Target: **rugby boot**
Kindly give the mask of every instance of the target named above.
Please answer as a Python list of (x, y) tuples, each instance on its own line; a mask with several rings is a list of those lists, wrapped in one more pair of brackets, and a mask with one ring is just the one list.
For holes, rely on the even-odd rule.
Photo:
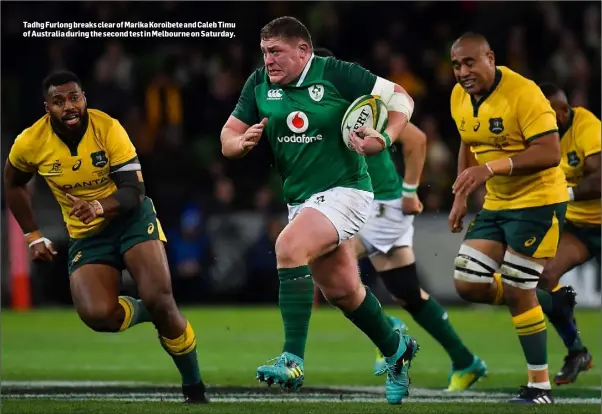
[[(376, 348), (376, 360), (374, 364), (374, 375), (377, 376), (384, 374), (386, 370), (385, 358), (384, 357), (378, 348)], [(398, 330), (402, 335), (406, 334), (408, 330), (407, 325), (399, 319), (395, 317), (389, 317), (388, 318), (390, 322), (394, 329)]]
[(400, 337), (399, 346), (397, 351), (392, 357), (385, 357), (387, 376), (385, 384), (387, 402), (390, 404), (401, 404), (404, 398), (408, 397), (411, 381), (409, 375), (409, 370), (411, 366), (411, 362), (414, 358), (416, 353), (419, 349), (419, 345), (414, 339), (407, 335), (402, 334), (396, 330)]
[(586, 347), (581, 350), (575, 351), (570, 351), (568, 355), (564, 359), (564, 363), (562, 369), (554, 376), (554, 383), (557, 385), (569, 384), (575, 382), (579, 374), (582, 372), (590, 370), (593, 366), (593, 358)]
[(257, 370), (257, 374), (256, 378), (261, 382), (265, 382), (270, 386), (273, 384), (278, 384), (282, 389), (289, 390), (297, 390), (302, 387), (304, 380), (303, 360), (295, 355), (285, 352), (276, 358), (269, 361), (275, 360), (275, 364), (260, 366)]
[(554, 402), (550, 390), (546, 390), (532, 387), (525, 386), (521, 386), (518, 395), (509, 400), (508, 402), (513, 403), (538, 404), (553, 404)]
[(185, 403), (190, 404), (203, 404), (210, 403), (206, 395), (206, 389), (204, 384), (201, 382), (197, 384), (187, 385), (182, 385), (182, 391), (185, 398)]
[(469, 389), (478, 381), (487, 375), (487, 367), (484, 361), (476, 356), (475, 355), (472, 364), (467, 368), (459, 370), (454, 370), (453, 367), (448, 379), (448, 387), (445, 391), (461, 391)]

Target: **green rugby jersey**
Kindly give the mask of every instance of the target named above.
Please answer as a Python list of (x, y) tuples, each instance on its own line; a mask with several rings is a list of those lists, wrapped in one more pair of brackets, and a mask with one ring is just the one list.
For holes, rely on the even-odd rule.
[(388, 148), (377, 154), (372, 156), (367, 156), (366, 159), (369, 174), (371, 178), (375, 200), (391, 200), (400, 198), (402, 193), (402, 184), (394, 163)]
[(270, 83), (266, 68), (261, 68), (252, 73), (244, 85), (241, 95), (232, 115), (249, 126), (258, 123), (264, 118), (268, 119), (264, 132), (273, 150), (278, 171), (283, 181), (283, 192), (286, 203), (299, 205), (316, 193), (340, 186), (373, 192), (365, 158), (346, 147), (342, 139), (340, 129), (343, 115), (353, 101), (359, 97), (371, 93), (377, 79), (375, 75), (358, 65), (332, 58), (312, 56), (299, 77), (288, 85), (279, 85)]

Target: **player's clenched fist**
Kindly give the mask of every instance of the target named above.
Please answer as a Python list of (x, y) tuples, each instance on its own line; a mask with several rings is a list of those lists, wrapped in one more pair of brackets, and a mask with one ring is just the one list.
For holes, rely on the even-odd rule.
[(246, 153), (256, 146), (260, 139), (262, 135), (264, 129), (269, 119), (264, 118), (260, 123), (250, 126), (240, 138), (240, 148), (243, 153)]
[(415, 193), (415, 195), (411, 197), (405, 197), (407, 196), (402, 197), (402, 212), (406, 215), (416, 215), (422, 213), (423, 209), (423, 204)]
[(463, 219), (467, 212), (467, 199), (465, 196), (461, 196), (457, 195), (455, 198), (449, 217), (449, 228), (452, 233), (460, 233), (463, 229)]
[(72, 195), (67, 193), (66, 196), (74, 203), (68, 216), (74, 216), (78, 218), (82, 223), (87, 224), (91, 223), (95, 219), (103, 213), (103, 208), (99, 201), (95, 200), (91, 202), (85, 201), (78, 198)]
[(53, 244), (50, 240), (43, 236), (39, 229), (30, 233), (25, 234), (25, 240), (29, 247), (32, 260), (37, 261), (52, 261), (52, 256), (58, 254)]

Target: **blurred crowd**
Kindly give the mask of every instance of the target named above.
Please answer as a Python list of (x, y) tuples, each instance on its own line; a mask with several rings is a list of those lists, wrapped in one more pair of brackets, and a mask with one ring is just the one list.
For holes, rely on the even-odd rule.
[[(358, 62), (368, 69), (403, 86), (415, 98), (416, 108), (413, 120), (428, 136), (427, 162), (419, 190), (427, 212), (445, 211), (452, 203), (450, 188), (454, 179), (459, 138), (449, 114), (449, 96), (455, 82), (449, 60), (449, 48), (454, 39), (467, 29), (487, 35), (499, 64), (507, 66), (537, 81), (554, 81), (566, 90), (572, 105), (587, 107), (600, 116), (600, 2), (516, 2), (420, 2), (387, 3), (337, 2), (202, 3), (194, 2), (61, 2), (28, 4), (6, 2), (2, 5), (2, 152), (5, 157), (15, 135), (43, 115), (41, 81), (50, 70), (69, 69), (79, 74), (91, 108), (101, 109), (121, 121), (136, 146), (144, 168), (148, 195), (152, 197), (172, 243), (169, 255), (182, 275), (196, 274), (211, 261), (211, 244), (202, 231), (208, 217), (243, 210), (263, 211), (270, 216), (284, 211), (280, 196), (280, 181), (273, 166), (270, 148), (265, 141), (244, 160), (228, 161), (220, 153), (219, 131), (236, 104), (242, 85), (252, 70), (262, 64), (258, 37), (260, 28), (275, 16), (294, 15), (307, 24), (315, 46), (328, 47), (341, 59)], [(189, 22), (198, 20), (236, 22), (235, 39), (33, 39), (22, 36), (24, 21), (156, 21)], [(277, 221), (270, 221), (262, 241), (266, 246), (277, 231)], [(391, 150), (403, 172), (401, 150)]]

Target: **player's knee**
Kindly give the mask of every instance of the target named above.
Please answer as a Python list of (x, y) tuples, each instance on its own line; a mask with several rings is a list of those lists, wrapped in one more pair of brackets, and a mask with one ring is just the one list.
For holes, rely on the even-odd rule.
[(165, 288), (163, 289), (157, 289), (151, 297), (143, 298), (144, 303), (155, 321), (159, 319), (169, 319), (170, 315), (179, 313), (174, 299), (171, 290)]
[(100, 302), (100, 301), (92, 304), (84, 305), (80, 305), (77, 310), (80, 319), (91, 329), (97, 332), (118, 332), (122, 322), (119, 317), (120, 311), (121, 309), (117, 301), (113, 302)]
[(491, 285), (493, 281), (493, 274), (498, 266), (496, 262), (488, 256), (481, 252), (469, 246), (462, 245), (458, 255), (455, 260), (454, 282), (457, 293), (463, 299), (470, 302), (485, 303), (491, 303)]
[(282, 267), (286, 268), (295, 267), (307, 264), (307, 255), (304, 247), (297, 238), (292, 237), (286, 232), (282, 232), (277, 239), (275, 245), (275, 250), (278, 267)]
[(533, 290), (537, 287), (541, 275), (544, 270), (544, 266), (531, 260), (529, 260), (507, 250), (504, 257), (504, 262), (500, 268), (500, 272), (503, 283), (516, 289), (505, 289), (505, 296), (506, 302), (510, 307), (514, 300), (521, 297), (520, 291)]
[(421, 290), (417, 275), (416, 264), (412, 263), (411, 265), (396, 268), (385, 271), (379, 273), (384, 284), (391, 295), (410, 313), (415, 313), (419, 311), (426, 302), (421, 295)]

